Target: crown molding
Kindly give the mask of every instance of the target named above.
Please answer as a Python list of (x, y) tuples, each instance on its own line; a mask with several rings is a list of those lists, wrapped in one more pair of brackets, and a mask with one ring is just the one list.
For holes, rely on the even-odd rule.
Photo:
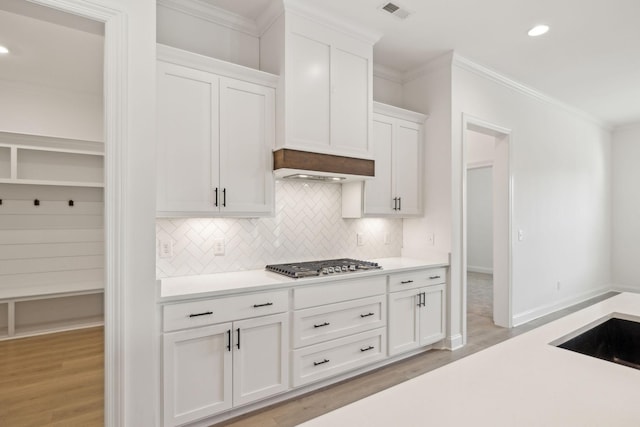
[(297, 15), (333, 29), (334, 30), (350, 36), (369, 44), (373, 45), (379, 41), (383, 33), (363, 27), (353, 22), (332, 14), (328, 13), (317, 7), (304, 3), (299, 0), (282, 0), (285, 11), (293, 13)]
[(628, 123), (617, 126), (613, 129), (615, 131), (613, 132), (628, 131), (633, 131), (637, 130), (640, 131), (640, 122), (636, 122), (634, 123)]
[(255, 24), (256, 24), (257, 31), (260, 36), (261, 37), (273, 24), (284, 12), (284, 7), (281, 1), (272, 1), (270, 4), (256, 20)]
[(260, 37), (261, 33), (259, 32), (257, 24), (252, 20), (225, 10), (211, 5), (199, 0), (157, 0), (157, 5), (198, 18), (241, 32), (254, 37)]
[(453, 56), (452, 66), (468, 71), (487, 79), (493, 82), (545, 103), (556, 106), (581, 117), (593, 123), (598, 126), (611, 131), (612, 125), (599, 119), (584, 111), (563, 102), (530, 87), (505, 76), (491, 69), (476, 63), (454, 52)]
[(418, 78), (429, 74), (435, 71), (443, 69), (451, 68), (453, 62), (454, 52), (452, 51), (448, 51), (420, 66), (404, 73), (403, 78), (403, 83), (409, 82)]
[(404, 73), (390, 67), (380, 64), (373, 63), (373, 76), (381, 78), (396, 83), (400, 84), (404, 83)]
[(373, 103), (373, 112), (396, 118), (410, 121), (418, 123), (424, 123), (428, 119), (429, 115), (405, 109), (387, 104), (382, 103), (375, 101)]

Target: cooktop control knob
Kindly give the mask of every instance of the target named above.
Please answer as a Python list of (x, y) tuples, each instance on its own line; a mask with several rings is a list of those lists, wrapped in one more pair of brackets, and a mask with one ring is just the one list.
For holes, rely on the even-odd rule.
[(356, 271), (357, 268), (356, 267), (354, 264), (352, 264), (349, 266), (349, 270), (352, 271)]
[(334, 268), (332, 267), (328, 267), (328, 273), (334, 273)]
[(342, 271), (346, 272), (347, 270), (348, 272), (348, 267), (346, 266), (342, 266)]
[(322, 268), (322, 274), (327, 274), (329, 273), (328, 268)]
[(336, 266), (335, 269), (336, 272), (341, 272), (341, 268), (340, 266)]

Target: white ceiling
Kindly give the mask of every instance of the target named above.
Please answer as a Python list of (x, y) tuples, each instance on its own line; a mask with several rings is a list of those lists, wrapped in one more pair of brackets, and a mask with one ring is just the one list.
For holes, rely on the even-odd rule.
[[(613, 126), (640, 122), (640, 0), (398, 0), (394, 2), (414, 12), (408, 19), (402, 21), (379, 10), (384, 0), (300, 0), (384, 34), (374, 48), (374, 59), (376, 63), (401, 71), (411, 70), (450, 50), (550, 96), (584, 111)], [(100, 25), (57, 12), (44, 15), (31, 3), (21, 0), (2, 0), (0, 7), (0, 44), (7, 43), (14, 54), (0, 57), (0, 80), (20, 79), (38, 84), (98, 93), (102, 88), (102, 29)], [(254, 20), (275, 0), (200, 0)], [(552, 27), (549, 33), (537, 38), (529, 38), (525, 32), (536, 23), (546, 23)]]
[[(640, 0), (397, 0), (392, 2), (414, 12), (407, 20), (402, 21), (379, 10), (386, 0), (299, 0), (385, 34), (374, 48), (374, 61), (400, 71), (411, 70), (448, 51), (455, 50), (458, 54), (561, 101), (584, 111), (614, 126), (640, 121)], [(210, 4), (227, 9), (255, 20), (257, 7), (266, 7), (268, 0), (205, 0)], [(550, 33), (533, 39), (525, 34), (531, 27), (543, 22), (551, 27)]]

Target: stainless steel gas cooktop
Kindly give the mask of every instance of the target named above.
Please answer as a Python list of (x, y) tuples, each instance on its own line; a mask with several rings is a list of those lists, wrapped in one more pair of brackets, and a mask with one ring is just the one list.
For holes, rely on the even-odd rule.
[(379, 269), (383, 268), (375, 262), (364, 261), (346, 258), (340, 259), (324, 260), (294, 263), (267, 265), (266, 270), (274, 272), (293, 278), (298, 278), (324, 275), (345, 274), (360, 271)]

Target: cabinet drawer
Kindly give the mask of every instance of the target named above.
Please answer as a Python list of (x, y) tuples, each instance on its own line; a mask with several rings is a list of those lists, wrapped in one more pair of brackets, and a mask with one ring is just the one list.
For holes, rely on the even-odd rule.
[(446, 283), (446, 268), (436, 268), (414, 271), (405, 273), (391, 274), (389, 277), (389, 291), (392, 292), (432, 285)]
[(250, 294), (167, 305), (163, 306), (163, 331), (170, 331), (207, 325), (283, 312), (288, 311), (288, 290)]
[(360, 332), (386, 326), (386, 299), (384, 295), (383, 295), (295, 311), (293, 315), (293, 342), (294, 348), (300, 347), (334, 339)]
[(366, 277), (335, 282), (329, 282), (321, 285), (297, 288), (293, 290), (294, 309), (299, 309), (340, 302), (377, 295), (381, 295), (386, 293), (386, 275), (377, 275), (370, 277)]
[(386, 358), (386, 328), (377, 329), (293, 351), (293, 386), (299, 386), (346, 372)]

